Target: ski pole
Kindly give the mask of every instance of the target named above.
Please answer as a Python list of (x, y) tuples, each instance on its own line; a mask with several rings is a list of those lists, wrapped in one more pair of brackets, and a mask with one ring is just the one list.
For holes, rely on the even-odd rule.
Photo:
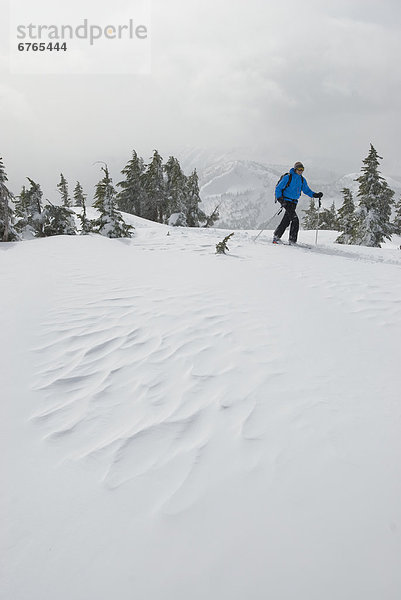
[(281, 213), (283, 209), (283, 207), (280, 207), (280, 208), (273, 216), (264, 226), (264, 227), (257, 235), (254, 239), (255, 242), (264, 230), (265, 231), (267, 227), (273, 220), (273, 219)]
[(315, 244), (317, 247), (318, 239), (319, 223), (320, 217), (321, 199), (319, 198), (318, 212), (317, 217), (317, 222), (316, 233)]

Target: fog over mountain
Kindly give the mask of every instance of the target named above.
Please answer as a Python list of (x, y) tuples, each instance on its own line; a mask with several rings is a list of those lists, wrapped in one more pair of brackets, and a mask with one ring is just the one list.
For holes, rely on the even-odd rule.
[[(262, 227), (265, 222), (270, 219), (279, 208), (274, 199), (275, 185), (282, 174), (289, 171), (292, 165), (267, 164), (238, 158), (238, 154), (234, 152), (226, 154), (210, 153), (193, 150), (182, 153), (184, 170), (190, 170), (198, 166), (203, 207), (206, 212), (212, 212), (218, 205), (220, 214), (219, 227), (238, 229), (248, 229)], [(304, 175), (312, 190), (324, 192), (322, 204), (326, 209), (334, 202), (337, 208), (341, 206), (343, 199), (341, 190), (346, 187), (350, 188), (357, 201), (358, 182), (354, 181), (359, 176), (359, 172), (343, 174), (323, 168), (315, 164), (305, 165), (306, 169)], [(395, 192), (397, 197), (401, 192), (401, 181), (383, 174), (389, 185)], [(299, 201), (299, 213), (302, 218), (302, 210), (309, 206), (309, 198), (303, 194)], [(271, 223), (274, 225), (279, 221), (279, 217)]]

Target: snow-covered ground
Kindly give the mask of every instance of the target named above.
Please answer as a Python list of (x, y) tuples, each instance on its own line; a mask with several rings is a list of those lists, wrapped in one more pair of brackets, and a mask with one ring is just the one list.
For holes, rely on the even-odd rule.
[[(1, 600), (329, 600), (398, 600), (401, 596), (401, 388), (400, 355), (401, 313), (400, 238), (380, 249), (335, 246), (335, 233), (320, 232), (318, 249), (272, 246), (270, 231), (253, 240), (257, 232), (237, 231), (229, 243), (229, 255), (215, 255), (215, 245), (230, 231), (171, 228), (130, 217), (137, 229), (132, 240), (110, 240), (99, 236), (59, 237), (0, 245), (1, 417)], [(314, 243), (314, 232), (302, 231), (299, 240)]]

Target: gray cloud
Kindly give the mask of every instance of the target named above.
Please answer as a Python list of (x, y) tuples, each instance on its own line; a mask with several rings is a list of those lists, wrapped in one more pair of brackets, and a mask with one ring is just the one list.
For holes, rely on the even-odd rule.
[(182, 145), (226, 149), (245, 147), (247, 152), (272, 163), (293, 163), (295, 158), (331, 166), (339, 170), (353, 171), (358, 168), (372, 141), (384, 157), (383, 170), (396, 175), (399, 163), (401, 72), (399, 65), (401, 46), (400, 24), (401, 8), (399, 1), (326, 0), (284, 1), (240, 0), (154, 0), (151, 29), (152, 43), (152, 71), (150, 75), (50, 76), (14, 76), (7, 73), (6, 48), (2, 46), (0, 101), (0, 148), (11, 176), (20, 184), (21, 174), (36, 177), (48, 186), (49, 194), (55, 189), (59, 171), (63, 170), (72, 179), (97, 180), (97, 171), (91, 164), (96, 160), (107, 160), (116, 171), (122, 167), (134, 147), (147, 158), (155, 146), (165, 153), (175, 153)]

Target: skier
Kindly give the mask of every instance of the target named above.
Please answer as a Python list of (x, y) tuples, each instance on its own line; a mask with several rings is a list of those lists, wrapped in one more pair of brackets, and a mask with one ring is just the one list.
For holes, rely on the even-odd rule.
[(296, 213), (296, 209), (299, 198), (302, 192), (312, 198), (318, 198), (320, 208), (323, 192), (313, 192), (309, 187), (305, 178), (303, 177), (304, 167), (301, 162), (296, 162), (290, 172), (282, 177), (276, 186), (275, 193), (276, 200), (284, 207), (285, 213), (280, 223), (274, 232), (273, 243), (277, 244), (282, 243), (281, 238), (286, 229), (290, 224), (289, 241), (290, 244), (296, 244), (299, 230), (299, 219)]

